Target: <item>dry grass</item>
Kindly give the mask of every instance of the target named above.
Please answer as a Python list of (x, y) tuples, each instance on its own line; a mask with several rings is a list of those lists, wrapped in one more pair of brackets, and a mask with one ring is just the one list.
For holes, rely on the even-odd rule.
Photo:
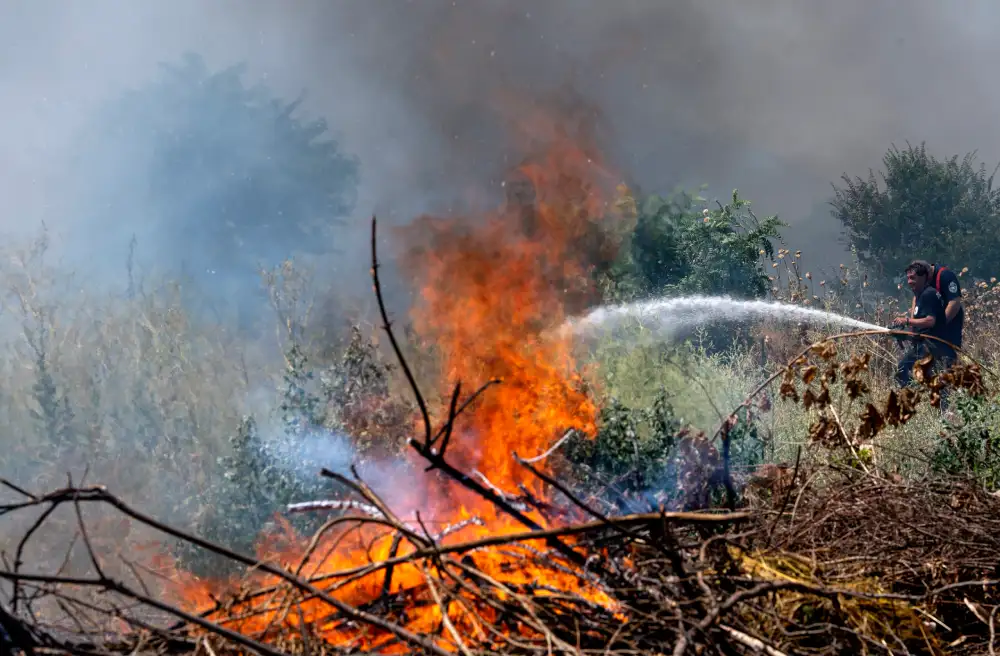
[[(755, 327), (753, 339), (741, 346), (714, 351), (695, 339), (681, 344), (657, 344), (639, 325), (624, 340), (620, 336), (599, 343), (585, 358), (596, 365), (598, 387), (606, 397), (614, 397), (633, 407), (646, 407), (658, 389), (665, 388), (679, 416), (695, 429), (711, 433), (730, 409), (804, 349), (831, 333), (805, 326), (778, 322), (762, 322)], [(773, 268), (771, 298), (778, 301), (832, 311), (878, 325), (887, 325), (904, 307), (908, 290), (900, 290), (899, 299), (878, 297), (862, 274), (843, 264), (835, 274), (824, 277), (802, 270), (801, 253), (780, 249)], [(931, 408), (904, 425), (886, 427), (877, 440), (870, 440), (860, 445), (866, 456), (888, 471), (917, 476), (927, 471), (930, 456), (943, 431), (952, 427), (944, 414)], [(965, 352), (988, 370), (1000, 371), (1000, 326), (995, 319), (1000, 315), (1000, 284), (996, 280), (975, 282), (968, 280), (964, 292), (965, 320)], [(772, 461), (791, 462), (800, 448), (811, 446), (807, 431), (816, 418), (816, 410), (781, 401), (774, 385), (760, 395), (768, 401), (765, 409), (757, 409), (756, 419)], [(867, 355), (869, 364), (861, 375), (872, 399), (885, 399), (895, 387), (894, 376), (899, 350), (891, 338), (876, 336), (858, 336), (837, 356), (843, 361), (854, 355)], [(854, 417), (864, 408), (837, 388), (831, 391), (831, 410), (845, 417)], [(829, 455), (822, 449), (808, 449), (806, 456), (826, 463)]]

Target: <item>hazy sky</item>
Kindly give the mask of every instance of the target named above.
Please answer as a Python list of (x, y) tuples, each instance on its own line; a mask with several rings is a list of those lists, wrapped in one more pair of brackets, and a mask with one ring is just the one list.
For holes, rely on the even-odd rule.
[(398, 223), (425, 209), (445, 204), (471, 186), (494, 184), (512, 151), (505, 117), (492, 110), (496, 92), (515, 92), (525, 100), (569, 84), (601, 110), (609, 127), (609, 155), (624, 173), (649, 189), (708, 183), (712, 194), (724, 197), (737, 186), (761, 213), (777, 213), (794, 225), (788, 240), (829, 267), (843, 258), (835, 239), (840, 228), (817, 209), (843, 171), (864, 176), (892, 142), (925, 142), (940, 157), (977, 149), (989, 166), (1000, 159), (1000, 94), (993, 73), (1000, 45), (995, 36), (1000, 6), (990, 0), (841, 0), (517, 1), (269, 0), (8, 0), (0, 6), (0, 94), (6, 101), (0, 129), (0, 229), (34, 228), (42, 217), (59, 226), (54, 198), (65, 204), (63, 174), (85, 183), (89, 170), (64, 171), (66, 146), (100, 102), (151, 79), (159, 61), (177, 61), (184, 51), (199, 52), (216, 69), (245, 60), (250, 81), (262, 79), (289, 99), (306, 89), (305, 112), (325, 116), (362, 163), (362, 186), (353, 229), (345, 232), (343, 262), (366, 286), (367, 263), (357, 255), (372, 210)]

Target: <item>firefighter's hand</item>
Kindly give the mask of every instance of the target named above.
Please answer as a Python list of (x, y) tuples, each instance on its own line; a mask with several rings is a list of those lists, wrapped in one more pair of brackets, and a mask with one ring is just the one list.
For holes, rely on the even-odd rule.
[(901, 327), (906, 325), (908, 317), (904, 316), (900, 316), (893, 319), (892, 324), (893, 327)]

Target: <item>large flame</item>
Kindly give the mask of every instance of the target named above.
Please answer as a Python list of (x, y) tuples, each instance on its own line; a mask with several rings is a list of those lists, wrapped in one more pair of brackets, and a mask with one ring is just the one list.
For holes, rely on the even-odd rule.
[(609, 194), (602, 193), (610, 177), (595, 159), (565, 136), (550, 144), (542, 157), (525, 163), (508, 180), (508, 201), (503, 210), (487, 218), (461, 219), (420, 218), (405, 230), (410, 248), (403, 261), (405, 269), (421, 287), (422, 302), (412, 313), (416, 334), (434, 346), (442, 361), (442, 376), (449, 386), (460, 380), (469, 388), (495, 377), (504, 382), (484, 397), (455, 444), (454, 456), (461, 455), (464, 463), (488, 474), (494, 484), (515, 491), (525, 472), (512, 466), (512, 451), (528, 457), (545, 450), (563, 430), (574, 428), (591, 433), (596, 409), (583, 388), (566, 340), (553, 338), (547, 330), (561, 325), (568, 312), (575, 312), (596, 298), (591, 268), (608, 259), (611, 245), (600, 229), (608, 211)]
[[(517, 495), (523, 489), (540, 498), (545, 495), (538, 482), (512, 460), (513, 451), (526, 458), (542, 452), (570, 428), (592, 435), (597, 410), (571, 354), (570, 344), (553, 329), (597, 298), (592, 268), (613, 258), (614, 243), (603, 223), (614, 216), (610, 202), (615, 183), (596, 155), (548, 123), (544, 150), (527, 160), (507, 179), (507, 204), (489, 215), (460, 219), (423, 216), (401, 232), (402, 269), (418, 287), (421, 296), (410, 318), (420, 342), (432, 345), (441, 365), (438, 391), (447, 391), (460, 380), (467, 392), (496, 377), (503, 383), (489, 390), (459, 422), (447, 458), (463, 471), (477, 472), (497, 488)], [(431, 509), (439, 525), (477, 518), (482, 524), (461, 530), (461, 540), (525, 530), (524, 526), (452, 483), (430, 475), (412, 482), (418, 508)], [(307, 557), (312, 561), (301, 573), (313, 577), (388, 558), (393, 547), (391, 536), (364, 531), (324, 539), (336, 549), (324, 545), (310, 551), (304, 542), (288, 541), (269, 550), (294, 569)], [(378, 649), (378, 638), (364, 638), (338, 621), (326, 620), (331, 608), (318, 600), (302, 605), (302, 616), (280, 615), (280, 602), (260, 595), (242, 613), (245, 619), (229, 626), (253, 634), (287, 623), (307, 622), (328, 640)], [(509, 584), (542, 583), (605, 603), (599, 591), (587, 590), (575, 575), (520, 562), (512, 568), (509, 557), (482, 550), (474, 555), (478, 568)], [(333, 594), (355, 606), (369, 603), (383, 593), (384, 573), (350, 582), (341, 581)], [(431, 631), (440, 620), (440, 608), (432, 603), (406, 611), (406, 625), (416, 632)], [(428, 573), (406, 564), (395, 569), (391, 589), (395, 591), (424, 587)], [(214, 584), (188, 579), (183, 584), (183, 596), (192, 607), (210, 606)], [(457, 608), (454, 624), (468, 625)], [(256, 580), (253, 585), (265, 587), (270, 581)]]

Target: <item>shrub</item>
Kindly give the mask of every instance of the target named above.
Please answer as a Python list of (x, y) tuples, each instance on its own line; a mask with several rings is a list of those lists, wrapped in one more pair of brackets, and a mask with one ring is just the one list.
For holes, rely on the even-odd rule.
[[(278, 427), (268, 435), (262, 433), (254, 416), (244, 417), (230, 441), (231, 452), (218, 460), (222, 478), (212, 491), (213, 507), (201, 516), (199, 527), (204, 536), (248, 554), (252, 552), (262, 536), (278, 526), (273, 521), (291, 503), (309, 500), (337, 498), (342, 491), (319, 476), (320, 469), (343, 470), (364, 459), (397, 455), (410, 418), (410, 407), (390, 395), (389, 386), (392, 368), (381, 360), (373, 342), (365, 340), (359, 327), (353, 326), (350, 339), (336, 362), (325, 368), (312, 367), (301, 345), (294, 341), (287, 350), (283, 387), (277, 409), (279, 416)], [(305, 535), (317, 529), (326, 516), (305, 514), (282, 521), (282, 525)], [(195, 571), (216, 571), (223, 561), (189, 552), (182, 554), (184, 564)]]
[(941, 474), (967, 476), (991, 491), (1000, 490), (1000, 431), (997, 427), (1000, 420), (1000, 406), (994, 398), (979, 398), (961, 393), (953, 399), (952, 405), (960, 420), (960, 424), (952, 429), (944, 431), (936, 445), (931, 458), (932, 471)]
[(994, 178), (983, 164), (975, 164), (975, 152), (938, 161), (922, 144), (918, 147), (908, 145), (906, 149), (890, 148), (883, 158), (884, 172), (878, 176), (870, 170), (867, 179), (842, 175), (843, 186), (835, 189), (835, 196), (831, 203), (833, 216), (843, 225), (847, 240), (876, 285), (891, 293), (903, 275), (903, 270), (908, 262), (918, 257), (949, 265), (958, 270), (967, 265), (979, 277), (994, 275), (997, 216), (1000, 211), (1000, 190), (993, 188)]
[(590, 438), (575, 434), (569, 439), (564, 452), (577, 487), (586, 494), (595, 495), (621, 512), (661, 506), (691, 508), (720, 502), (724, 487), (722, 459), (729, 457), (730, 471), (734, 462), (749, 468), (763, 462), (764, 448), (757, 428), (751, 416), (743, 411), (729, 433), (729, 450), (720, 455), (701, 434), (691, 432), (675, 414), (666, 389), (660, 387), (649, 407), (629, 408), (616, 398), (608, 399), (601, 408), (596, 436)]
[(650, 195), (640, 203), (634, 227), (618, 260), (607, 275), (609, 294), (612, 298), (625, 299), (665, 293), (727, 294), (742, 297), (760, 297), (766, 294), (770, 285), (761, 259), (773, 257), (773, 240), (780, 238), (779, 229), (783, 224), (775, 215), (759, 219), (750, 208), (750, 203), (734, 191), (729, 202), (709, 210), (704, 198), (683, 191), (669, 196)]

